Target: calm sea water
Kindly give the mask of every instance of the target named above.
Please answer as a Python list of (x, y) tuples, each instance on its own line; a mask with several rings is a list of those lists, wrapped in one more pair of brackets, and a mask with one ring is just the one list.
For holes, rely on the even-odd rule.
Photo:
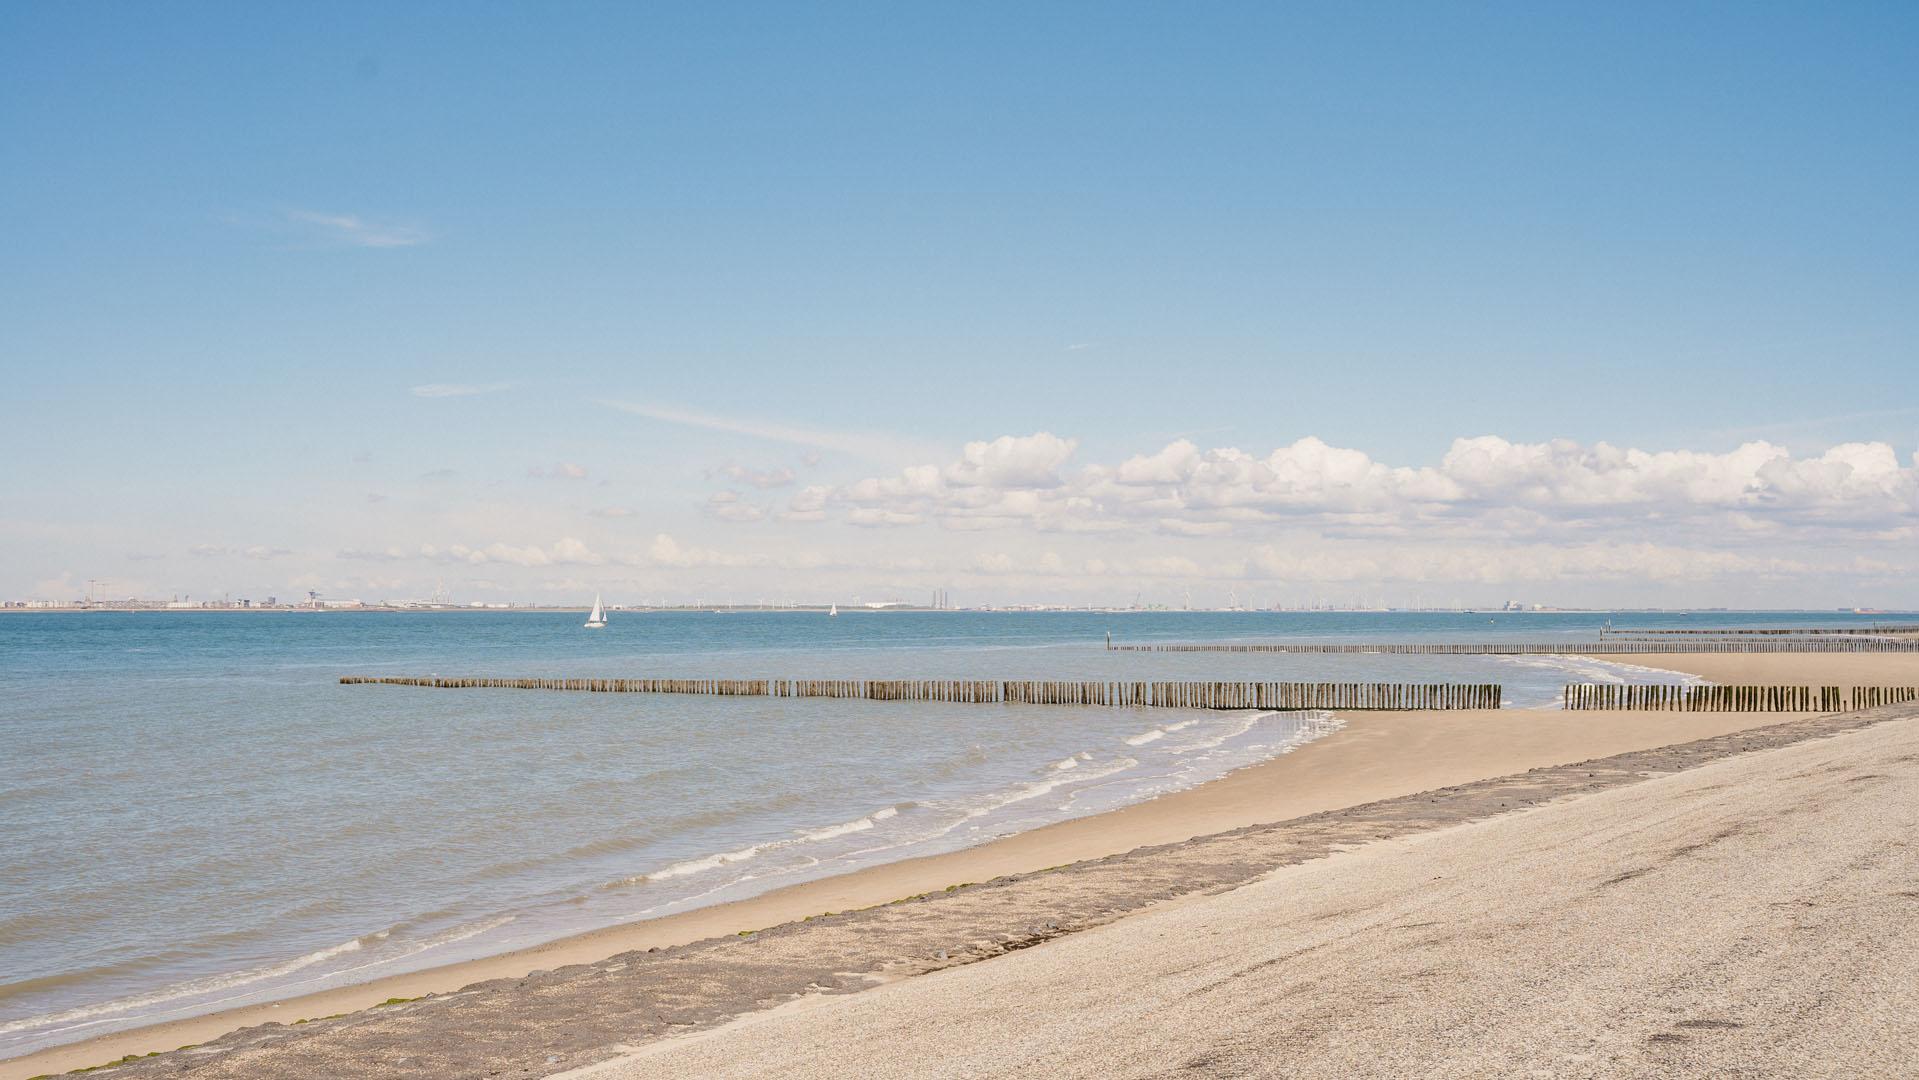
[[(870, 863), (942, 851), (1191, 786), (1295, 747), (1336, 725), (1322, 713), (1191, 712), (338, 686), (341, 673), (781, 677), (1179, 678), (1502, 682), (1513, 705), (1551, 705), (1563, 681), (1662, 677), (1589, 660), (1546, 658), (1107, 653), (1102, 639), (1144, 640), (1591, 640), (1600, 615), (1166, 613), (616, 613), (605, 631), (582, 631), (578, 614), (464, 613), (73, 613), (0, 615), (0, 1056), (160, 1020), (504, 950), (577, 931), (743, 896)], [(1826, 624), (1869, 621), (1795, 614), (1737, 616), (1738, 624)], [(1621, 625), (1700, 625), (1711, 617), (1630, 616)]]

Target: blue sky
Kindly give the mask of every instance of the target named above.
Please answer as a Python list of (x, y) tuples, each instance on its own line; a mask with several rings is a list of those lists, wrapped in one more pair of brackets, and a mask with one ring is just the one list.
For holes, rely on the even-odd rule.
[[(1919, 603), (1911, 579), (1919, 442), (1919, 16), (1910, 5), (1527, 5), (897, 6), (365, 5), (152, 7), (21, 3), (0, 8), (1, 361), (7, 405), (0, 597), (59, 592), (93, 576), (156, 595), (319, 589), (333, 595), (420, 595), (441, 578), (466, 598), (561, 598), (595, 586), (630, 597), (920, 595), (942, 585), (963, 601), (1165, 597), (1491, 599), (1515, 592), (1548, 602)], [(1270, 455), (1308, 438), (1426, 478), (1401, 482)], [(1198, 452), (1151, 483), (1114, 477), (1183, 438)], [(967, 472), (965, 444), (1044, 434), (1072, 444), (1006, 443), (993, 470)], [(1454, 442), (1482, 435), (1515, 447), (1475, 473)], [(860, 489), (924, 466), (933, 480)]]

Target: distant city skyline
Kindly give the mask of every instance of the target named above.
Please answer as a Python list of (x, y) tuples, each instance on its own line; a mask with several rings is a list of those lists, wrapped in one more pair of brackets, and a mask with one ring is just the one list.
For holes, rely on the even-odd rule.
[(1384, 596), (1408, 606), (1919, 607), (1919, 81), (1919, 8), (1670, 8), (1157, 6), (724, 8), (118, 7), (21, 3), (0, 8), (0, 200), (9, 238), (0, 248), (0, 598), (71, 599), (102, 579), (116, 596), (429, 598), (441, 582), (461, 602), (927, 599), (947, 589), (957, 605), (1254, 606)]

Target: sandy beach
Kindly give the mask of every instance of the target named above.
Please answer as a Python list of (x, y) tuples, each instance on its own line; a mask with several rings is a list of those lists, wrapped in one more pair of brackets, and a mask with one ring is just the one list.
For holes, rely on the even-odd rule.
[(843, 997), (815, 997), (564, 1075), (611, 1080), (651, 1077), (1232, 1076), (1890, 1076), (1908, 1073), (1919, 1054), (1919, 869), (1908, 844), (1919, 823), (1919, 720), (1907, 720), (1754, 754), (1508, 816), (1375, 844), (1281, 870), (1238, 890), (1172, 904), (1015, 955)]
[[(1367, 804), (1380, 804), (1543, 769), (1703, 740), (1794, 720), (1789, 714), (1572, 713), (1508, 710), (1493, 712), (1354, 713), (1344, 729), (1292, 753), (1200, 787), (1090, 818), (1069, 821), (954, 853), (890, 864), (788, 888), (743, 901), (579, 935), (538, 947), (293, 999), (125, 1032), (0, 1062), (0, 1078), (23, 1077), (95, 1065), (123, 1057), (208, 1042), (237, 1029), (346, 1013), (397, 998), (446, 995), (472, 984), (607, 962), (608, 957), (738, 936), (832, 912), (848, 912), (972, 883), (1030, 874), (1057, 867)], [(1849, 654), (1797, 656), (1658, 656), (1645, 663), (1724, 680), (1888, 685), (1919, 683), (1919, 657)], [(747, 999), (702, 1005), (692, 1023), (704, 1023), (763, 1004), (749, 994)], [(1182, 891), (1160, 884), (1131, 891), (1140, 906)], [(219, 1056), (168, 1057), (154, 1062), (182, 1060), (213, 1068)], [(409, 1071), (398, 1065), (373, 1069), (366, 1076)], [(569, 1053), (550, 1063), (555, 1069), (579, 1062)], [(864, 969), (831, 966), (821, 973), (830, 983), (834, 972)], [(1372, 839), (1364, 832), (1344, 837), (1342, 844)], [(1224, 888), (1250, 879), (1227, 874)]]

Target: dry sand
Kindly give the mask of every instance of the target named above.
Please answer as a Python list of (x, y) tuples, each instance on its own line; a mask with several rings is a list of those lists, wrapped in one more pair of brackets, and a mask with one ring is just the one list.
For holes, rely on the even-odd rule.
[(1676, 775), (1286, 868), (1240, 890), (1165, 907), (989, 963), (946, 971), (854, 996), (814, 998), (568, 1075), (606, 1080), (670, 1077), (1219, 1076), (1912, 1076), (1919, 1045), (1919, 721), (1908, 720), (1705, 765)]
[[(1347, 728), (1269, 763), (1244, 769), (1214, 783), (1099, 816), (1062, 823), (952, 854), (909, 860), (783, 889), (753, 899), (584, 934), (538, 947), (287, 1000), (114, 1034), (0, 1063), (0, 1080), (94, 1065), (121, 1057), (209, 1041), (241, 1027), (349, 1012), (396, 998), (443, 994), (483, 980), (518, 979), (530, 972), (591, 963), (628, 951), (669, 947), (769, 927), (829, 911), (848, 911), (969, 882), (981, 882), (1186, 839), (1546, 767), (1714, 736), (1788, 719), (1780, 714), (1577, 713), (1508, 710), (1495, 712), (1347, 713)], [(1732, 656), (1664, 655), (1621, 659), (1704, 674), (1737, 671), (1725, 662), (1757, 661), (1763, 668), (1805, 659), (1809, 674), (1721, 675), (1726, 681), (1820, 682), (1822, 677), (1878, 685), (1918, 681), (1919, 657), (1864, 654)]]

